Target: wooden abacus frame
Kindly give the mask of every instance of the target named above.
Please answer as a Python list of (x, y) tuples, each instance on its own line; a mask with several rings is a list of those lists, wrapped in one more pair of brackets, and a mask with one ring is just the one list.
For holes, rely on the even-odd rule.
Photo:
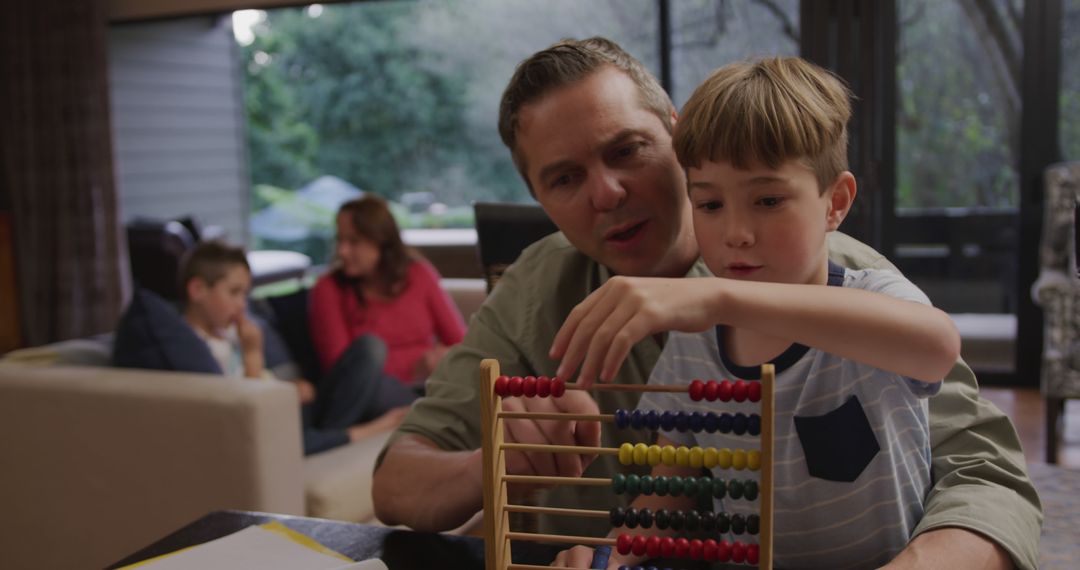
[[(484, 359), (480, 366), (480, 379), (483, 431), (482, 435), (485, 562), (486, 570), (541, 570), (550, 567), (511, 563), (511, 539), (593, 546), (615, 545), (617, 539), (516, 532), (509, 530), (509, 512), (544, 513), (583, 516), (598, 516), (596, 512), (577, 509), (512, 505), (508, 503), (507, 482), (553, 484), (608, 485), (608, 479), (559, 477), (515, 476), (506, 474), (505, 450), (557, 453), (618, 454), (616, 448), (518, 444), (505, 443), (504, 420), (513, 418), (612, 421), (613, 414), (588, 415), (527, 412), (503, 412), (502, 397), (496, 394), (495, 385), (500, 375), (499, 362), (493, 359)], [(774, 366), (766, 363), (761, 369), (761, 385), (760, 480), (759, 508), (760, 526), (758, 536), (759, 554), (758, 569), (772, 570), (773, 515), (773, 458)], [(687, 392), (686, 386), (628, 385), (623, 384), (594, 384), (590, 390)], [(584, 389), (574, 384), (567, 384), (566, 389)]]

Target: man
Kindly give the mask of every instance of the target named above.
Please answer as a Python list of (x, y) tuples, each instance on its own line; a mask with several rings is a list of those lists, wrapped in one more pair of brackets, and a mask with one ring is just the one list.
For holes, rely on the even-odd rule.
[[(564, 41), (522, 62), (502, 98), (499, 130), (531, 192), (561, 231), (526, 249), (471, 322), (465, 340), (448, 354), (427, 383), (427, 397), (418, 401), (389, 444), (375, 473), (374, 494), (377, 514), (384, 522), (432, 531), (452, 528), (466, 522), (482, 506), (479, 409), (477, 370), (481, 358), (498, 358), (505, 375), (553, 375), (558, 364), (549, 354), (553, 338), (571, 309), (612, 275), (687, 277), (707, 275), (695, 245), (684, 177), (671, 145), (671, 130), (677, 117), (669, 98), (639, 62), (605, 39)], [(950, 373), (940, 394), (931, 401), (934, 486), (927, 498), (925, 514), (911, 542), (890, 568), (1035, 568), (1042, 510), (1025, 470), (1017, 436), (1006, 416), (978, 396), (973, 373), (961, 362)], [(603, 430), (591, 423), (508, 422), (507, 437), (516, 441), (567, 444), (616, 446), (623, 441), (647, 441), (648, 434), (631, 430)], [(603, 476), (616, 469), (606, 457), (586, 465), (582, 458), (568, 455), (510, 454), (507, 469), (516, 473)], [(634, 408), (636, 395), (600, 392), (594, 401), (581, 391), (559, 399), (507, 399), (504, 405), (512, 409), (594, 412), (598, 409)], [(608, 489), (566, 486), (539, 491), (542, 504), (604, 509), (618, 500)], [(644, 383), (660, 352), (662, 339), (652, 337), (636, 344), (612, 382)], [(892, 267), (881, 255), (842, 234), (830, 242), (830, 257), (849, 268)], [(603, 534), (604, 520), (587, 529), (587, 519), (541, 520), (566, 534)]]

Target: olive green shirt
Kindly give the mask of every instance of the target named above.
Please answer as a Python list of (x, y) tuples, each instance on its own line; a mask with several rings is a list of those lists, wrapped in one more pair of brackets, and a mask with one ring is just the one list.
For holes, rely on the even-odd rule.
[[(479, 362), (485, 358), (498, 359), (503, 375), (554, 375), (558, 363), (547, 356), (552, 341), (570, 311), (611, 276), (609, 271), (574, 248), (560, 232), (532, 244), (507, 271), (470, 322), (463, 342), (451, 349), (427, 381), (426, 396), (416, 402), (388, 445), (403, 434), (420, 435), (446, 450), (474, 450), (482, 445), (478, 380)], [(1042, 515), (1040, 502), (1026, 471), (1019, 440), (1009, 419), (994, 405), (979, 397), (974, 375), (962, 361), (949, 374), (939, 394), (930, 400), (934, 486), (927, 497), (924, 516), (914, 534), (941, 527), (962, 527), (985, 534), (1007, 550), (1021, 569), (1036, 568)], [(538, 504), (604, 510), (628, 500), (605, 487), (559, 486), (541, 492)], [(835, 232), (829, 234), (830, 258), (847, 268), (858, 269), (871, 267), (897, 270), (881, 254), (848, 236)], [(635, 345), (613, 382), (644, 385), (663, 347), (651, 336)], [(603, 536), (611, 529), (606, 519), (555, 516), (538, 519), (538, 530), (563, 534)], [(639, 393), (601, 392), (593, 394), (601, 410), (635, 409)], [(647, 431), (602, 429), (602, 446), (615, 447), (624, 442), (650, 442), (655, 435)], [(609, 455), (597, 458), (585, 472), (585, 477), (605, 477), (628, 470)], [(686, 277), (699, 277), (711, 275), (700, 259)]]

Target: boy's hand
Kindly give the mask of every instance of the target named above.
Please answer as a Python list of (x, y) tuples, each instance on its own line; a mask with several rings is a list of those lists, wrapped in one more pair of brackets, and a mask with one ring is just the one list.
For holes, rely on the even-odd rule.
[(235, 320), (238, 335), (242, 350), (246, 353), (255, 352), (262, 352), (263, 348), (263, 344), (262, 331), (254, 321), (248, 318), (246, 314), (240, 313)]
[(549, 354), (553, 359), (562, 359), (556, 375), (568, 379), (581, 364), (578, 381), (588, 387), (598, 376), (601, 381), (609, 381), (615, 376), (634, 344), (651, 334), (666, 331), (701, 332), (719, 323), (714, 315), (718, 310), (724, 280), (715, 278), (690, 279), (638, 278), (617, 276), (612, 278), (573, 309), (556, 336)]

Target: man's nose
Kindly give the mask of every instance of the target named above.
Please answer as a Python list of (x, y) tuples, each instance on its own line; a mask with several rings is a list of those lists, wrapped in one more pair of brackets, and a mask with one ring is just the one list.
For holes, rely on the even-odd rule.
[(603, 170), (596, 173), (590, 178), (588, 191), (590, 200), (595, 209), (601, 211), (610, 211), (618, 208), (625, 199), (627, 194), (626, 190), (614, 172)]

